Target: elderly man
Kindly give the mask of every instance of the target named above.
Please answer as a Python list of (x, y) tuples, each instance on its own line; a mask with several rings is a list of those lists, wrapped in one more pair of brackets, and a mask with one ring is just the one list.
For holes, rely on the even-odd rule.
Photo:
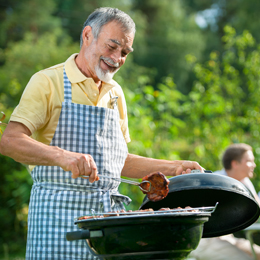
[(81, 47), (80, 52), (69, 57), (66, 62), (38, 72), (30, 80), (22, 96), (19, 104), (14, 111), (1, 140), (0, 149), (1, 153), (29, 166), (34, 183), (32, 188), (28, 216), (28, 231), (26, 259), (53, 259), (96, 259), (88, 251), (83, 240), (72, 242), (66, 242), (65, 234), (78, 228), (73, 223), (74, 218), (89, 213), (90, 209), (100, 212), (106, 212), (124, 209), (123, 203), (129, 203), (131, 199), (118, 193), (119, 182), (105, 178), (99, 178), (97, 174), (115, 177), (125, 176), (135, 178), (141, 178), (154, 171), (160, 171), (166, 175), (171, 176), (188, 173), (193, 169), (204, 170), (197, 162), (185, 161), (169, 161), (142, 157), (128, 153), (127, 144), (130, 140), (128, 126), (126, 103), (121, 87), (112, 79), (114, 75), (125, 62), (127, 57), (133, 50), (132, 46), (135, 33), (135, 24), (129, 16), (120, 10), (111, 8), (99, 8), (92, 13), (85, 22), (81, 35)]

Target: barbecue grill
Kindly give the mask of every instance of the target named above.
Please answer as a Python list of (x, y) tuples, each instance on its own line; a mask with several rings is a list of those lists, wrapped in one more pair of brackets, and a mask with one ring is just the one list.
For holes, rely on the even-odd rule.
[[(260, 212), (259, 206), (250, 191), (240, 182), (230, 177), (209, 173), (192, 173), (170, 178), (169, 193), (165, 199), (155, 202), (150, 201), (146, 195), (139, 210), (144, 210), (153, 209), (153, 212), (148, 211), (138, 212), (127, 212), (117, 213), (117, 216), (104, 217), (100, 216), (108, 213), (105, 213), (85, 215), (86, 219), (79, 217), (74, 221), (80, 230), (75, 232), (67, 232), (67, 240), (72, 240), (85, 239), (91, 253), (100, 259), (111, 260), (121, 260), (172, 259), (177, 260), (186, 259), (192, 250), (196, 249), (201, 238), (206, 237), (212, 237), (229, 234), (243, 229), (251, 225), (258, 219)], [(171, 208), (171, 210), (158, 210), (162, 208)], [(184, 208), (190, 205), (190, 209)], [(182, 206), (182, 210), (177, 208)]]
[(97, 215), (94, 213), (75, 219), (75, 222), (82, 231), (71, 232), (67, 233), (67, 240), (86, 239), (86, 244), (89, 248), (91, 253), (101, 259), (111, 260), (118, 259), (126, 260), (141, 259), (185, 259), (191, 251), (197, 247), (203, 232), (203, 225), (215, 210), (216, 207), (207, 207), (183, 209), (163, 210), (155, 211), (127, 212), (117, 213), (117, 216), (102, 217), (107, 213), (100, 213)]

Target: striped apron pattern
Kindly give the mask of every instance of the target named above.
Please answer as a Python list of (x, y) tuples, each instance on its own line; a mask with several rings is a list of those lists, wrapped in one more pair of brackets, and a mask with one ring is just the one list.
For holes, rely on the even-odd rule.
[[(100, 180), (91, 184), (87, 179), (78, 178), (73, 180), (70, 173), (57, 166), (36, 166), (31, 173), (34, 182), (32, 187), (29, 207), (28, 220), (28, 230), (26, 254), (26, 260), (48, 260), (98, 259), (90, 254), (86, 246), (85, 240), (71, 241), (66, 241), (66, 233), (78, 230), (77, 226), (74, 223), (74, 218), (88, 214), (94, 209), (97, 213), (124, 209), (123, 203), (128, 204), (132, 201), (129, 198), (118, 193), (119, 182), (105, 178), (100, 178)], [(128, 150), (119, 123), (119, 113), (114, 102), (115, 98), (111, 98), (114, 109), (84, 105), (72, 103), (71, 88), (71, 84), (64, 69), (64, 99), (56, 131), (50, 145), (59, 147), (66, 150), (80, 153), (89, 154), (93, 157), (98, 169), (98, 174), (119, 178), (124, 165)]]

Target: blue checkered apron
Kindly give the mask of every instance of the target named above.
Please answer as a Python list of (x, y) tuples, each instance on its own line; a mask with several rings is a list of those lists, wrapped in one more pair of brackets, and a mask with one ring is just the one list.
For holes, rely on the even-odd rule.
[[(28, 219), (28, 231), (26, 255), (26, 259), (40, 260), (47, 259), (53, 260), (92, 259), (97, 259), (89, 253), (84, 240), (72, 241), (66, 241), (66, 232), (79, 230), (74, 223), (74, 218), (84, 215), (89, 214), (92, 208), (97, 212), (106, 212), (124, 209), (123, 203), (129, 204), (131, 200), (127, 197), (119, 194), (118, 190), (119, 182), (105, 178), (100, 178), (100, 180), (92, 184), (86, 179), (79, 178), (75, 179), (71, 179), (71, 172), (67, 172), (57, 166), (36, 166), (31, 173), (34, 183), (31, 192)], [(118, 110), (72, 103), (71, 94), (71, 84), (64, 69), (64, 99), (58, 124), (53, 138), (50, 145), (59, 147), (73, 152), (77, 152), (87, 154), (91, 154), (95, 161), (100, 174), (119, 178), (127, 155), (127, 146), (120, 128)]]

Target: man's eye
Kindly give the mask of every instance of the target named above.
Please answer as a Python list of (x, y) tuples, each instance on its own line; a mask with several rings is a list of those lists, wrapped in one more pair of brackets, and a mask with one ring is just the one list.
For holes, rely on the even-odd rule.
[(111, 49), (116, 49), (116, 47), (114, 46), (109, 45), (107, 46)]

